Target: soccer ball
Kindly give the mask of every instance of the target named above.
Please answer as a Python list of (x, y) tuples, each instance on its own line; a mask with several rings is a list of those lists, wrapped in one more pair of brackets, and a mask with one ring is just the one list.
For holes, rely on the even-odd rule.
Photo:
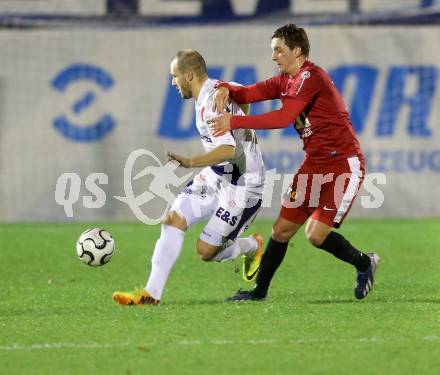
[(91, 266), (101, 266), (109, 262), (115, 251), (115, 243), (109, 232), (103, 229), (97, 228), (91, 228), (83, 232), (80, 236), (77, 242), (76, 247), (77, 254), (80, 260), (84, 263)]

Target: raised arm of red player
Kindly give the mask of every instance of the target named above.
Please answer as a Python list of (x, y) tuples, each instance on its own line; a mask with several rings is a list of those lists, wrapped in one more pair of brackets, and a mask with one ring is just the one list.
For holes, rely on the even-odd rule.
[(244, 116), (232, 116), (230, 126), (231, 129), (274, 129), (287, 128), (289, 124), (294, 123), (296, 119), (302, 112), (307, 105), (307, 102), (300, 101), (292, 98), (286, 98), (283, 103), (283, 107), (278, 110), (258, 115)]
[(286, 98), (281, 109), (260, 115), (246, 116), (232, 116), (228, 113), (225, 113), (213, 119), (211, 126), (213, 136), (219, 136), (232, 129), (246, 128), (251, 129), (274, 129), (285, 128), (295, 121), (298, 115), (303, 111), (307, 104), (308, 103), (291, 98)]
[(247, 86), (241, 86), (230, 84), (226, 82), (219, 82), (218, 87), (226, 87), (229, 91), (229, 95), (233, 100), (239, 104), (244, 104), (257, 102), (265, 100), (276, 99), (280, 98), (280, 80), (279, 76), (276, 76), (264, 81), (254, 84)]

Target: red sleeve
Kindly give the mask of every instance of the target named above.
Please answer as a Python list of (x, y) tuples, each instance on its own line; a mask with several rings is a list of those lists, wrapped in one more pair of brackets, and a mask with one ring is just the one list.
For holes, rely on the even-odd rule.
[(294, 123), (298, 115), (303, 111), (307, 104), (307, 102), (300, 101), (296, 99), (286, 98), (283, 102), (283, 106), (278, 110), (259, 115), (243, 116), (232, 116), (230, 126), (231, 124), (231, 129), (274, 129), (285, 128), (289, 126), (289, 124)]
[(277, 76), (261, 82), (247, 86), (240, 86), (231, 84), (224, 82), (220, 82), (216, 87), (226, 87), (229, 91), (229, 95), (236, 103), (241, 104), (257, 102), (265, 100), (274, 99), (280, 98), (280, 81), (281, 83), (280, 77)]

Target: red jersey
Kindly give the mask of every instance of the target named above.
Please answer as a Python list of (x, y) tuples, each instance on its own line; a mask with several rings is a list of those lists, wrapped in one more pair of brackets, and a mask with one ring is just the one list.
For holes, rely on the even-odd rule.
[(282, 74), (256, 84), (244, 87), (222, 83), (218, 86), (225, 86), (229, 89), (230, 95), (236, 102), (240, 104), (272, 99), (280, 99), (283, 105), (279, 110), (255, 116), (233, 116), (231, 120), (231, 129), (241, 128), (264, 129), (286, 128), (293, 123), (303, 142), (306, 157), (317, 162), (326, 160), (330, 158), (334, 160), (343, 159), (355, 155), (362, 155), (359, 143), (354, 132), (350, 118), (341, 95), (336, 88), (329, 75), (321, 68), (309, 61), (305, 61), (294, 77), (287, 74)]

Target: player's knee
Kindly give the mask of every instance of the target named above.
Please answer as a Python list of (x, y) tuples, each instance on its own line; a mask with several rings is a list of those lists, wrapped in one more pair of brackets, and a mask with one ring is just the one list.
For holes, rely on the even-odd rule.
[(187, 228), (187, 224), (185, 218), (184, 218), (179, 214), (175, 211), (170, 211), (163, 220), (162, 224), (173, 226), (185, 232)]
[(320, 247), (324, 241), (326, 237), (323, 234), (317, 233), (313, 231), (306, 231), (306, 236), (309, 242), (315, 247)]
[(196, 246), (197, 253), (198, 253), (202, 261), (209, 261), (213, 259), (217, 252), (217, 247), (210, 245), (203, 241), (199, 240), (198, 239)]
[(279, 226), (276, 224), (275, 224), (272, 229), (272, 233), (271, 235), (272, 239), (278, 242), (284, 243), (287, 242), (291, 239), (292, 235), (291, 231), (286, 230), (280, 226)]

